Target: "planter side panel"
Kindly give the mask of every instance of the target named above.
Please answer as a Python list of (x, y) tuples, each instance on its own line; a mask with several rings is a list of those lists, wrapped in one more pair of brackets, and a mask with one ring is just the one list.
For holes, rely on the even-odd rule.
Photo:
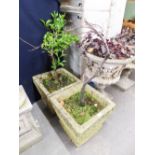
[(94, 124), (89, 128), (88, 129), (88, 130), (83, 133), (79, 134), (77, 134), (75, 130), (74, 131), (70, 125), (69, 127), (67, 121), (69, 120), (64, 120), (63, 117), (62, 118), (60, 113), (59, 115), (57, 111), (57, 115), (59, 116), (60, 122), (63, 128), (74, 144), (78, 147), (85, 143), (92, 137), (98, 133), (98, 131), (102, 128), (103, 124), (106, 120), (107, 118), (110, 114), (111, 113), (107, 113), (104, 117), (100, 119)]

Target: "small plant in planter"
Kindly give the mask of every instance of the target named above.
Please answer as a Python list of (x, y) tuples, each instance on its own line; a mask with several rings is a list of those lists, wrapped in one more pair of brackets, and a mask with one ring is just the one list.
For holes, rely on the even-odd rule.
[(51, 58), (51, 66), (52, 72), (50, 72), (38, 75), (33, 77), (33, 80), (36, 86), (42, 97), (43, 98), (47, 98), (47, 96), (65, 87), (69, 86), (78, 81), (79, 81), (76, 77), (63, 68), (64, 67), (65, 59), (64, 61), (65, 54), (65, 50), (66, 50), (73, 44), (79, 41), (79, 40), (78, 36), (73, 34), (69, 32), (65, 32), (64, 29), (66, 23), (65, 16), (64, 14), (59, 14), (61, 13), (53, 12), (55, 13), (51, 13), (51, 18), (46, 21), (42, 19), (40, 20), (41, 22), (47, 30), (43, 38), (43, 43), (42, 41), (41, 47), (44, 51), (48, 53)]
[[(62, 92), (53, 96), (49, 97), (49, 101), (51, 102), (51, 105), (54, 109), (59, 118), (61, 124), (64, 129), (76, 146), (79, 146), (84, 143), (88, 140), (101, 129), (102, 125), (113, 109), (115, 105), (115, 104), (102, 94), (93, 88), (88, 85), (89, 82), (98, 75), (106, 60), (108, 59), (109, 55), (109, 51), (108, 47), (104, 38), (95, 28), (90, 25), (89, 24), (91, 31), (92, 31), (97, 35), (105, 42), (105, 46), (101, 46), (101, 51), (104, 56), (104, 59), (100, 65), (96, 70), (91, 77), (83, 82), (78, 84), (73, 87), (71, 87), (64, 92)], [(87, 43), (81, 43), (83, 46)], [(82, 53), (85, 55), (85, 52)]]
[[(87, 24), (91, 30), (91, 34), (92, 33), (100, 38), (101, 45), (100, 45), (99, 49), (95, 49), (95, 50), (100, 51), (100, 55), (104, 57), (104, 59), (100, 65), (93, 74), (94, 75), (82, 83), (84, 84), (83, 85), (80, 92), (76, 94), (75, 94), (68, 99), (64, 101), (64, 108), (76, 119), (78, 123), (83, 124), (99, 111), (100, 111), (100, 107), (96, 106), (98, 105), (89, 93), (88, 95), (86, 91), (85, 93), (85, 88), (88, 83), (99, 74), (100, 74), (101, 69), (106, 61), (109, 57), (110, 55), (108, 46), (106, 42), (106, 39), (104, 39), (104, 36), (97, 31), (91, 24), (87, 23)], [(91, 40), (88, 40), (87, 39), (85, 43), (83, 39), (81, 42), (80, 47), (82, 47), (84, 51), (83, 50), (83, 55), (85, 56), (88, 49), (85, 47), (89, 41), (92, 46), (93, 44), (93, 42), (90, 37), (89, 39)], [(92, 48), (92, 47), (93, 46), (89, 47)], [(89, 34), (87, 35), (89, 36)]]

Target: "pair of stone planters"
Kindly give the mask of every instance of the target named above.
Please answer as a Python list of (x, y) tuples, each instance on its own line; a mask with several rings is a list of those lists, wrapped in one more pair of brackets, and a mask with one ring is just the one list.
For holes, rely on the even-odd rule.
[[(57, 91), (50, 95), (49, 93), (46, 97), (46, 99), (47, 103), (50, 109), (54, 109), (57, 115), (62, 126), (67, 134), (75, 145), (78, 147), (87, 141), (101, 129), (104, 122), (112, 111), (115, 106), (115, 104), (110, 100), (107, 97), (88, 85), (86, 87), (85, 91), (93, 97), (102, 109), (95, 115), (82, 125), (78, 124), (75, 120), (65, 109), (61, 103), (62, 100), (65, 100), (69, 98), (77, 93), (81, 90), (83, 84), (77, 78), (77, 81), (69, 86), (68, 86)], [(40, 83), (39, 85), (39, 81), (40, 80), (36, 81), (41, 75), (39, 77), (39, 74), (36, 78), (36, 75), (33, 79), (36, 86), (41, 95), (45, 98), (45, 93), (42, 93), (45, 91), (42, 84)], [(64, 71), (68, 73), (66, 70)], [(73, 74), (72, 77), (74, 77)]]

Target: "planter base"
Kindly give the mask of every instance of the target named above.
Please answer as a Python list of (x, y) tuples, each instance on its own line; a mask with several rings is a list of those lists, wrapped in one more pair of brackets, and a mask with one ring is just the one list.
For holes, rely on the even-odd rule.
[(121, 90), (125, 91), (132, 87), (133, 85), (134, 87), (135, 82), (132, 80), (126, 77), (122, 77), (119, 81), (119, 83), (118, 81), (115, 85), (121, 89)]
[(134, 69), (125, 69), (122, 74), (122, 75), (120, 79), (115, 85), (121, 89), (121, 90), (125, 91), (132, 87), (135, 83), (134, 81), (129, 78), (129, 77), (131, 74), (133, 70)]
[(105, 118), (99, 121), (90, 128), (85, 132), (82, 134), (78, 136), (74, 133), (72, 129), (66, 124), (64, 120), (61, 120), (59, 121), (61, 125), (66, 133), (70, 138), (72, 142), (77, 146), (75, 147), (80, 147), (81, 145), (85, 143), (91, 138), (97, 134), (101, 129), (104, 123), (110, 114), (109, 112), (105, 117)]

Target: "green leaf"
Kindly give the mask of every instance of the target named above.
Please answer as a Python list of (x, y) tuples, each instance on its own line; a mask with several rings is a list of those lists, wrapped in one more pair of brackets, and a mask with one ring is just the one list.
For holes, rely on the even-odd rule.
[(52, 23), (52, 21), (53, 20), (49, 19), (46, 21), (46, 27), (49, 27), (50, 23)]
[(45, 20), (41, 19), (40, 18), (40, 22), (45, 26), (46, 26), (46, 24)]
[(60, 63), (58, 64), (62, 67), (64, 67), (64, 63)]

